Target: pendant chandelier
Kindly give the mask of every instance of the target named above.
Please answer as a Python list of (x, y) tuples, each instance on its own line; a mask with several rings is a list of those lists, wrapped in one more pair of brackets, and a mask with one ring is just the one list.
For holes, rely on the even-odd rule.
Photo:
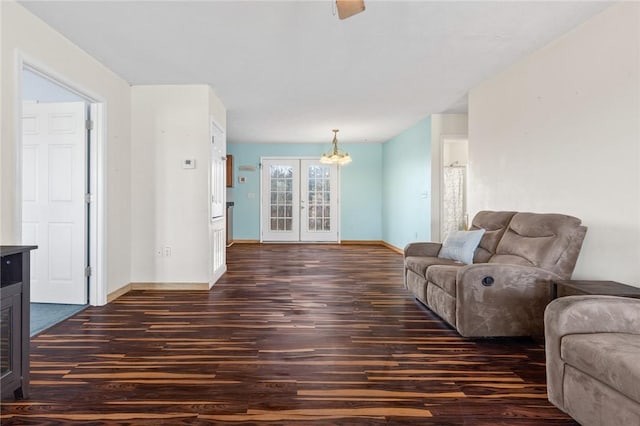
[(349, 154), (338, 149), (337, 132), (340, 130), (336, 129), (333, 129), (334, 135), (332, 143), (333, 145), (332, 151), (328, 153), (323, 153), (320, 160), (320, 163), (325, 164), (332, 164), (345, 165), (351, 163), (352, 159)]

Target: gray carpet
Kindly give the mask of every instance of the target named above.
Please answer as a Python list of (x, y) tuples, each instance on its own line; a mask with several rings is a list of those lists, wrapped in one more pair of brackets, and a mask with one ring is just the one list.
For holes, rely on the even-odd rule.
[(30, 335), (32, 336), (66, 319), (87, 307), (87, 305), (55, 304), (43, 303), (30, 303)]

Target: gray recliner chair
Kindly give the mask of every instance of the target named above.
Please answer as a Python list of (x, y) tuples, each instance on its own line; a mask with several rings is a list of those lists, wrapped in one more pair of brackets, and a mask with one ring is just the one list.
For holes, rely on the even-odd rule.
[(548, 395), (549, 400), (584, 426), (621, 426), (640, 425), (640, 299), (593, 295), (561, 297), (550, 303), (545, 312), (545, 342)]

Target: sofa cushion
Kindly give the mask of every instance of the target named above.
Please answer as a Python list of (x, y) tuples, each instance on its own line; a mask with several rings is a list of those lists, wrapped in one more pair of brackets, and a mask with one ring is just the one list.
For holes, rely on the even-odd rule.
[(423, 277), (426, 277), (426, 271), (429, 266), (436, 265), (462, 265), (462, 263), (447, 259), (444, 259), (436, 257), (428, 257), (410, 256), (405, 258), (405, 267), (410, 270)]
[(456, 278), (458, 270), (464, 266), (462, 265), (434, 265), (427, 270), (426, 278), (428, 283), (438, 286), (448, 294), (454, 297), (456, 296)]
[(479, 230), (467, 231), (453, 231), (449, 232), (442, 245), (442, 247), (438, 254), (438, 257), (462, 262), (466, 264), (472, 264), (475, 251), (485, 231), (484, 229), (477, 229)]
[(640, 335), (623, 333), (593, 333), (591, 334), (572, 334), (563, 337), (561, 343), (561, 358), (568, 364), (593, 377), (625, 395), (636, 402), (640, 402), (640, 364), (639, 360), (640, 348)]
[(474, 217), (470, 228), (471, 230), (482, 229), (486, 230), (475, 252), (473, 263), (485, 263), (495, 254), (496, 248), (499, 242), (516, 212), (506, 211), (480, 211)]
[(504, 263), (538, 267), (568, 278), (572, 273), (586, 229), (580, 225), (580, 219), (571, 216), (556, 214), (518, 213), (514, 215), (496, 249), (496, 253), (488, 262), (493, 263)]

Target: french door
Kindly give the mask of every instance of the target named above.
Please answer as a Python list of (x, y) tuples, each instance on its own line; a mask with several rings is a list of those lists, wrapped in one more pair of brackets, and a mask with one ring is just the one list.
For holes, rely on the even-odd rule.
[(338, 170), (336, 165), (321, 164), (315, 159), (282, 158), (284, 159), (262, 159), (262, 225), (261, 242), (337, 242), (339, 233), (338, 212)]

